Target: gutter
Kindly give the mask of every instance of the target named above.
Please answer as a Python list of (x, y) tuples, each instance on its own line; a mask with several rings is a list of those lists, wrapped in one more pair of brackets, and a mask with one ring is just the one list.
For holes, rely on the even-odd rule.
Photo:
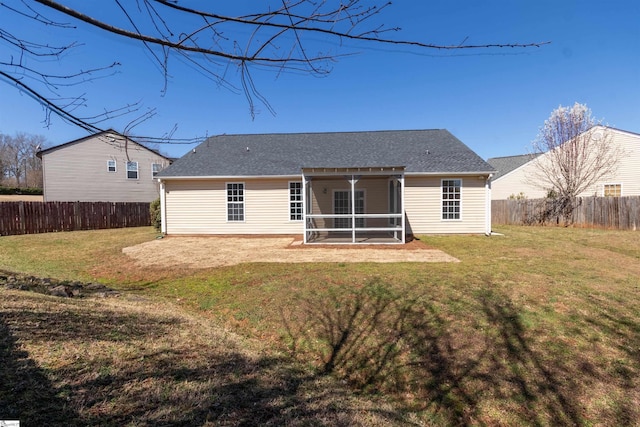
[[(266, 178), (275, 179), (295, 179), (300, 178), (303, 174), (297, 174), (293, 175), (232, 175), (186, 176), (158, 176), (154, 179), (161, 180), (199, 180), (222, 179), (262, 179)], [(498, 171), (491, 171), (463, 172), (405, 172), (405, 177), (410, 176), (420, 177), (421, 176), (480, 176), (490, 178)]]

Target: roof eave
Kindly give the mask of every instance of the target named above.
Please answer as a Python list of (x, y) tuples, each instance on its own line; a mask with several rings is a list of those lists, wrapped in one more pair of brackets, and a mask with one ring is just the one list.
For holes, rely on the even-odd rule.
[(467, 171), (461, 172), (451, 171), (429, 172), (406, 172), (405, 175), (408, 176), (436, 176), (451, 175), (462, 176), (493, 175), (498, 171), (494, 170), (491, 171)]
[[(299, 178), (302, 176), (302, 172), (299, 174), (277, 175), (219, 175), (197, 176), (157, 176), (156, 179), (160, 181), (176, 180), (199, 180), (222, 179), (274, 179)], [(494, 171), (476, 171), (454, 172), (405, 172), (405, 176), (447, 176), (451, 175), (462, 176), (476, 176), (480, 175), (487, 176), (495, 174), (498, 171), (492, 170)], [(341, 174), (345, 172), (339, 170), (336, 174)], [(397, 171), (400, 172), (401, 168)]]
[(294, 175), (219, 175), (197, 176), (156, 176), (156, 179), (160, 181), (173, 180), (199, 180), (222, 179), (262, 179), (266, 178), (273, 179), (296, 178), (300, 178), (303, 174), (296, 174)]

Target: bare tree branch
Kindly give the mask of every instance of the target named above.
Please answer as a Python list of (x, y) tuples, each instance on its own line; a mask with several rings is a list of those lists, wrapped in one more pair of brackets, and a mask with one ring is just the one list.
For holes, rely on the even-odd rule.
[[(34, 0), (37, 2), (50, 7), (56, 10), (106, 31), (115, 34), (147, 43), (166, 47), (184, 51), (216, 56), (227, 59), (236, 61), (275, 62), (307, 62), (306, 60), (297, 58), (288, 58), (284, 59), (265, 56), (263, 57), (240, 55), (234, 54), (227, 52), (203, 48), (196, 45), (189, 45), (130, 31), (111, 25), (53, 1), (47, 0)], [(313, 58), (313, 61), (317, 61), (329, 59), (329, 56)]]
[(544, 190), (553, 198), (557, 200), (566, 221), (570, 222), (575, 199), (582, 194), (589, 192), (595, 194), (597, 183), (614, 174), (624, 153), (618, 146), (612, 143), (612, 135), (609, 129), (593, 117), (591, 111), (586, 105), (576, 103), (571, 107), (557, 107), (541, 129), (537, 137), (532, 143), (534, 154), (538, 155), (533, 161), (534, 169), (527, 178), (528, 182), (537, 187)]
[[(244, 91), (252, 118), (257, 112), (256, 102), (261, 104), (273, 115), (275, 110), (260, 92), (253, 79), (255, 68), (273, 68), (278, 72), (291, 71), (321, 76), (330, 73), (332, 61), (348, 53), (336, 53), (345, 40), (361, 42), (365, 46), (375, 44), (442, 50), (541, 47), (549, 42), (519, 43), (466, 44), (466, 39), (460, 44), (442, 45), (410, 40), (396, 40), (385, 36), (400, 30), (373, 22), (392, 3), (383, 1), (379, 3), (359, 0), (282, 0), (274, 7), (258, 5), (255, 12), (236, 16), (216, 13), (208, 3), (201, 10), (187, 7), (174, 0), (103, 1), (103, 7), (115, 6), (117, 13), (103, 18), (65, 5), (63, 1), (45, 0), (24, 0), (11, 6), (0, 0), (0, 6), (9, 14), (21, 19), (29, 19), (58, 31), (75, 31), (74, 23), (88, 24), (98, 30), (142, 43), (165, 79), (161, 92), (165, 93), (169, 84), (170, 58), (176, 58), (219, 85), (235, 92)], [(109, 76), (105, 72), (118, 65), (118, 61), (106, 66), (95, 66), (63, 76), (47, 71), (47, 64), (36, 60), (39, 56), (64, 59), (62, 54), (82, 44), (78, 41), (55, 46), (56, 39), (44, 39), (38, 32), (22, 36), (13, 33), (0, 22), (0, 45), (4, 43), (20, 53), (18, 57), (0, 58), (0, 78), (37, 101), (47, 110), (45, 123), (50, 123), (51, 114), (59, 115), (62, 119), (91, 132), (103, 131), (96, 125), (125, 113), (138, 111), (138, 103), (112, 109), (97, 108), (103, 113), (81, 117), (73, 111), (82, 106), (95, 106), (81, 95), (66, 96), (59, 92), (63, 87), (73, 86)], [(57, 16), (47, 17), (48, 13), (72, 19), (72, 23), (63, 23)], [(45, 96), (46, 89), (54, 92), (54, 96)], [(137, 119), (147, 121), (146, 113)], [(235, 67), (237, 74), (229, 73)]]
[(87, 82), (90, 80), (94, 80), (111, 76), (115, 74), (115, 71), (99, 77), (95, 77), (94, 74), (115, 68), (122, 64), (116, 62), (103, 67), (80, 70), (76, 73), (64, 74), (48, 74), (26, 65), (20, 62), (14, 62), (12, 57), (10, 62), (0, 61), (0, 66), (19, 68), (26, 75), (38, 80), (43, 83), (49, 88), (54, 90), (61, 86), (76, 86)]
[(47, 97), (41, 94), (22, 82), (21, 80), (0, 70), (0, 77), (5, 79), (13, 84), (22, 91), (40, 103), (47, 109), (60, 117), (67, 122), (93, 133), (101, 132), (101, 129), (80, 117), (76, 116), (63, 107), (57, 105)]
[(0, 6), (5, 8), (12, 12), (27, 18), (32, 19), (41, 23), (49, 26), (53, 26), (65, 28), (76, 28), (72, 26), (73, 25), (53, 21), (43, 16), (37, 12), (28, 4), (23, 0), (22, 3), (31, 13), (26, 13), (16, 8), (10, 6), (3, 2), (0, 2)]

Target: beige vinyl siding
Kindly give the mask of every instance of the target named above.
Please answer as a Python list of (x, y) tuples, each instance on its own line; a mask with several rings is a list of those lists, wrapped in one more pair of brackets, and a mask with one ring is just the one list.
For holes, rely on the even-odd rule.
[[(604, 184), (622, 184), (622, 196), (640, 196), (640, 135), (632, 134), (627, 132), (611, 129), (612, 135), (612, 144), (618, 144), (624, 153), (618, 165), (616, 172), (611, 176), (604, 178), (581, 194), (581, 196), (603, 196)], [(507, 199), (512, 195), (517, 196), (521, 191), (529, 199), (541, 198), (546, 196), (547, 192), (531, 184), (531, 178), (535, 170), (535, 162), (532, 161), (492, 182), (491, 198), (495, 200)]]
[[(485, 233), (487, 209), (486, 205), (485, 178), (480, 179), (476, 176), (448, 176), (418, 177), (405, 177), (405, 208), (407, 219), (407, 231), (416, 235), (425, 234)], [(442, 220), (442, 179), (458, 179), (462, 180), (461, 195), (461, 220)]]
[[(152, 176), (152, 163), (158, 163), (166, 167), (170, 164), (167, 159), (131, 141), (127, 145), (126, 151), (122, 140), (114, 140), (103, 135), (86, 139), (50, 150), (43, 154), (43, 172), (45, 201), (100, 201), (123, 202), (149, 202), (159, 197), (159, 186)], [(127, 151), (130, 160), (138, 163), (138, 179), (127, 179)], [(116, 172), (109, 172), (107, 165), (108, 160), (116, 160)]]
[(614, 131), (614, 138), (621, 146), (624, 152), (623, 159), (619, 165), (615, 175), (598, 183), (598, 195), (603, 195), (604, 184), (622, 184), (622, 196), (640, 196), (640, 135), (636, 135), (618, 131)]
[[(289, 179), (257, 179), (165, 180), (166, 234), (302, 234), (303, 222), (289, 220)], [(486, 205), (485, 180), (477, 177), (462, 177), (453, 175), (433, 177), (406, 177), (405, 204), (408, 220), (408, 232), (415, 234), (485, 233), (486, 215)], [(388, 178), (383, 178), (361, 179), (356, 186), (358, 190), (365, 189), (365, 205), (367, 213), (388, 213)], [(333, 190), (350, 190), (350, 184), (345, 180), (312, 180), (313, 213), (333, 213)], [(462, 180), (461, 220), (442, 220), (442, 194), (441, 182), (443, 178)], [(244, 182), (245, 221), (227, 221), (226, 184), (233, 182)], [(375, 226), (369, 221), (381, 221), (387, 226), (387, 220), (367, 219), (367, 226)], [(316, 219), (316, 227), (325, 227), (323, 219)], [(327, 222), (327, 227), (333, 226)]]
[[(291, 221), (289, 214), (289, 183), (292, 179), (213, 179), (211, 180), (169, 180), (165, 181), (166, 205), (166, 220), (167, 234), (302, 234), (303, 225), (301, 221)], [(244, 221), (227, 221), (227, 209), (226, 184), (233, 182), (244, 182)]]
[(547, 192), (530, 184), (530, 177), (535, 168), (533, 163), (529, 162), (508, 174), (501, 177), (491, 183), (491, 198), (494, 200), (501, 200), (510, 198), (512, 195), (517, 196), (523, 193), (524, 197), (531, 199), (546, 197)]

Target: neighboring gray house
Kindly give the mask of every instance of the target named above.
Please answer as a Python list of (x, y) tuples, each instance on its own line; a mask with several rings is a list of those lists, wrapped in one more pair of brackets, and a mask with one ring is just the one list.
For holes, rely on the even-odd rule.
[[(596, 126), (587, 132), (608, 132), (610, 136), (610, 143), (615, 145), (622, 151), (623, 155), (614, 174), (603, 179), (587, 190), (580, 196), (640, 196), (640, 134), (603, 126)], [(528, 155), (492, 158), (487, 160), (497, 171), (496, 176), (492, 179), (491, 188), (492, 199), (496, 200), (507, 199), (521, 194), (529, 199), (542, 198), (546, 196), (548, 191), (533, 183), (537, 161), (545, 161), (546, 154), (539, 154), (539, 156)]]
[(303, 236), (304, 242), (367, 243), (405, 242), (405, 237), (416, 234), (491, 233), (490, 178), (494, 169), (447, 130), (392, 131), (243, 135), (224, 135), (210, 138), (178, 160), (157, 176), (161, 187), (162, 227), (166, 234), (294, 234)]
[(103, 132), (43, 150), (36, 154), (42, 159), (44, 190), (44, 201), (84, 201), (91, 202), (98, 201), (121, 202), (149, 202), (159, 197), (159, 186), (154, 176), (171, 163), (170, 159), (129, 139), (111, 129)]

